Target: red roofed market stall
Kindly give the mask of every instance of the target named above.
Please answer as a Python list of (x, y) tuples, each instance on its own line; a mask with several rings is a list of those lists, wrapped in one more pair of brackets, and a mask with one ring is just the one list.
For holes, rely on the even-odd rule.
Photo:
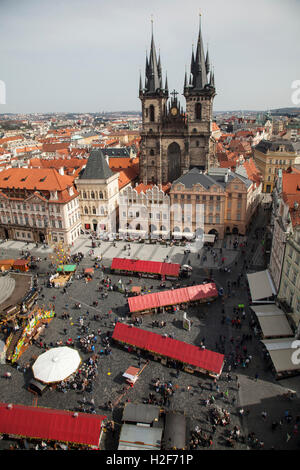
[(6, 434), (11, 436), (28, 438), (29, 439), (41, 439), (47, 441), (53, 441), (88, 446), (94, 448), (99, 448), (102, 434), (103, 421), (107, 417), (101, 415), (81, 413), (76, 413), (69, 411), (44, 408), (3, 403), (0, 403), (0, 434)]
[(203, 284), (187, 287), (171, 290), (153, 293), (128, 298), (129, 310), (133, 317), (139, 314), (151, 313), (152, 311), (159, 312), (177, 305), (188, 304), (196, 302), (200, 303), (212, 301), (218, 297), (218, 291), (216, 285), (212, 282), (207, 284)]
[(134, 350), (143, 350), (151, 353), (155, 360), (160, 359), (163, 364), (167, 364), (168, 360), (174, 361), (184, 366), (184, 370), (188, 372), (194, 373), (195, 371), (216, 377), (219, 377), (222, 371), (224, 360), (224, 355), (205, 349), (174, 339), (135, 327), (118, 322), (115, 327), (112, 337), (117, 342), (130, 347)]
[(111, 266), (111, 270), (116, 271), (122, 274), (141, 273), (142, 276), (146, 274), (161, 277), (162, 279), (173, 278), (171, 279), (178, 278), (180, 271), (180, 264), (170, 263), (166, 263), (154, 261), (148, 261), (131, 259), (121, 258), (113, 258)]

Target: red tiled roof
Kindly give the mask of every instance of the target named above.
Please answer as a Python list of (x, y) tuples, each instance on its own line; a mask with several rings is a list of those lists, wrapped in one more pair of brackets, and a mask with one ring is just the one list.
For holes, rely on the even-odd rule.
[[(152, 189), (155, 185), (156, 184), (148, 184), (140, 183), (139, 185), (134, 188), (138, 193), (144, 192), (145, 194), (148, 189)], [(168, 193), (171, 187), (171, 183), (167, 183), (160, 186), (162, 187), (160, 188), (163, 192)]]
[[(4, 170), (0, 172), (0, 189), (4, 190), (8, 188), (18, 188), (39, 191), (58, 191), (58, 203), (65, 202), (72, 199), (78, 195), (78, 193), (73, 185), (73, 177), (66, 175), (60, 175), (56, 169), (48, 168), (44, 169), (32, 168), (9, 168), (11, 169)], [(70, 197), (68, 190), (69, 187), (73, 187), (74, 195)]]
[(282, 193), (283, 199), (288, 205), (290, 209), (290, 216), (292, 221), (292, 225), (296, 226), (300, 225), (300, 175), (297, 173), (289, 173), (283, 172), (282, 177)]

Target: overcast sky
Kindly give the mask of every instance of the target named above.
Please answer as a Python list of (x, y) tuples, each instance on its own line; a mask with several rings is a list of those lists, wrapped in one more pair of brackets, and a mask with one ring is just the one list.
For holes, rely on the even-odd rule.
[(211, 62), (214, 66), (217, 94), (214, 104), (214, 110), (255, 109), (259, 110), (295, 106), (291, 100), (291, 83), (300, 78), (300, 0), (71, 0), (0, 0), (0, 79), (6, 84), (6, 104), (0, 104), (0, 113), (59, 112), (90, 112), (128, 110), (141, 110), (138, 95), (139, 70), (144, 80), (145, 55), (150, 46), (151, 34), (151, 14), (153, 18), (154, 36), (157, 52), (160, 48), (163, 78), (167, 70), (169, 87), (183, 93), (185, 67), (189, 71), (192, 47), (197, 41), (200, 8), (202, 13), (202, 28), (205, 50), (208, 42)]

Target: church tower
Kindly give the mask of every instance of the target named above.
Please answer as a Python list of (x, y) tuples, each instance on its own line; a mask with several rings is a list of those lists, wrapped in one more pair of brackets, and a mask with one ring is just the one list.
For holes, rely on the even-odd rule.
[(166, 76), (164, 88), (162, 81), (162, 74), (160, 56), (157, 60), (157, 57), (152, 29), (151, 44), (149, 58), (146, 54), (145, 81), (145, 88), (142, 87), (142, 79), (140, 74), (139, 95), (142, 105), (142, 117), (143, 127), (141, 135), (140, 172), (140, 180), (146, 184), (151, 182), (156, 183), (162, 183), (162, 178), (161, 152), (160, 143), (160, 136), (162, 132), (162, 126), (163, 118), (166, 112), (166, 104), (169, 96), (168, 91), (167, 77)]
[(214, 73), (211, 69), (208, 50), (205, 58), (201, 28), (201, 15), (200, 20), (196, 54), (192, 51), (190, 74), (190, 79), (185, 74), (184, 93), (186, 101), (186, 109), (189, 139), (189, 164), (190, 168), (197, 167), (206, 170), (209, 168), (210, 164), (214, 164), (214, 160), (213, 149), (211, 140), (213, 100), (216, 94), (215, 87)]
[(159, 185), (165, 183), (172, 182), (194, 167), (204, 170), (208, 169), (210, 165), (214, 165), (213, 159), (214, 155), (213, 141), (211, 137), (212, 129), (212, 107), (215, 94), (214, 74), (210, 69), (210, 63), (208, 51), (205, 58), (200, 23), (196, 55), (192, 54), (190, 80), (185, 74), (184, 91), (183, 95), (186, 101), (186, 113), (177, 97), (178, 93), (174, 90), (169, 94), (167, 76), (163, 87), (161, 63), (160, 57), (157, 58), (152, 29), (151, 44), (149, 58), (146, 54), (145, 83), (143, 88), (141, 74), (139, 85), (139, 96), (142, 106), (142, 125), (140, 151), (140, 182), (147, 184), (154, 183)]

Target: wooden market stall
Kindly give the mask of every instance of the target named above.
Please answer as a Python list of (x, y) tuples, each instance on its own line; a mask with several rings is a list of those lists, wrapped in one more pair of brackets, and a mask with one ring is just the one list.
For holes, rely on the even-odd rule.
[(165, 291), (147, 294), (128, 298), (128, 302), (129, 310), (133, 318), (140, 315), (151, 313), (159, 313), (170, 310), (174, 311), (177, 307), (185, 309), (188, 305), (207, 302), (210, 302), (218, 298), (218, 291), (216, 285), (213, 283), (206, 283), (208, 284), (203, 284)]
[(118, 343), (128, 348), (129, 346), (133, 351), (142, 350), (151, 355), (154, 360), (160, 361), (163, 365), (174, 364), (181, 367), (187, 372), (192, 373), (196, 372), (218, 378), (222, 372), (224, 361), (224, 355), (205, 349), (171, 338), (166, 335), (161, 335), (132, 326), (118, 322), (115, 326), (112, 339)]
[(0, 403), (0, 434), (5, 434), (18, 438), (22, 437), (27, 439), (42, 440), (48, 442), (52, 442), (65, 443), (72, 446), (84, 446), (91, 449), (100, 449), (104, 425), (105, 416), (96, 414), (92, 414), (38, 407), (4, 403)]
[(76, 270), (77, 266), (76, 264), (71, 264), (73, 265), (62, 265), (57, 268), (57, 274), (53, 276), (50, 280), (50, 282), (54, 284), (55, 287), (64, 287), (71, 279)]
[(111, 266), (111, 271), (121, 274), (131, 275), (138, 274), (143, 277), (147, 277), (160, 278), (163, 280), (168, 279), (178, 279), (180, 272), (180, 264), (159, 262), (155, 261), (148, 261), (135, 259), (117, 258), (113, 258)]

